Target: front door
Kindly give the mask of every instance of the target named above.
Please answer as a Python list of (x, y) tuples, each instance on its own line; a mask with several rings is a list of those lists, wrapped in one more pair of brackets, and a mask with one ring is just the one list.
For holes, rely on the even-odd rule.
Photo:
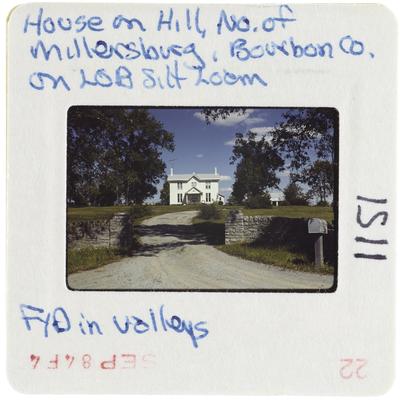
[(196, 203), (200, 203), (201, 197), (200, 199), (200, 194), (188, 194), (187, 197), (187, 203), (189, 204)]

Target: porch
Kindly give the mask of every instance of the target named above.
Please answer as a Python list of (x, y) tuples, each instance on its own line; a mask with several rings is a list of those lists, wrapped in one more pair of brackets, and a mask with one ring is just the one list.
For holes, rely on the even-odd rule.
[(202, 192), (196, 188), (192, 187), (191, 189), (186, 192), (184, 196), (183, 203), (188, 204), (192, 204), (201, 203), (201, 200)]

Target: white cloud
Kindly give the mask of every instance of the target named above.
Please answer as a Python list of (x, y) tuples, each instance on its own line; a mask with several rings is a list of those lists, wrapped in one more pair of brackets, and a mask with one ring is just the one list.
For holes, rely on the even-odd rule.
[(285, 170), (278, 173), (278, 175), (280, 175), (282, 177), (289, 177), (290, 173), (290, 171), (286, 169)]
[(199, 119), (199, 120), (206, 121), (205, 115), (203, 113), (199, 112), (195, 112), (193, 116)]
[(272, 137), (271, 132), (273, 131), (274, 127), (253, 127), (249, 130), (257, 135), (256, 140), (258, 140), (262, 139), (263, 136), (265, 136), (267, 141), (271, 141)]
[(232, 191), (232, 187), (222, 187), (218, 190), (221, 192), (225, 192), (224, 193), (230, 192)]
[(235, 139), (236, 138), (232, 139), (223, 143), (228, 146), (233, 146), (235, 143)]
[(229, 176), (225, 175), (221, 175), (220, 177), (220, 181), (228, 181), (233, 179)]
[(259, 127), (253, 127), (248, 130), (257, 134), (266, 134), (272, 132), (274, 129), (274, 127), (270, 126), (263, 126)]
[(203, 158), (204, 156), (204, 154), (203, 154), (199, 153), (201, 154), (196, 154), (195, 157), (198, 158)]
[[(253, 127), (248, 130), (256, 134), (256, 140), (261, 140), (263, 136), (265, 136), (267, 141), (270, 142), (272, 138), (271, 132), (273, 131), (274, 127)], [(235, 138), (234, 138), (223, 143), (228, 146), (233, 146), (235, 143)]]
[[(225, 118), (219, 117), (215, 120), (211, 119), (210, 124), (220, 126), (232, 126), (243, 122), (246, 123), (246, 121), (255, 110), (253, 109), (247, 109), (243, 112), (239, 112), (231, 113)], [(199, 112), (195, 112), (193, 116), (203, 121), (207, 121), (203, 113)], [(253, 124), (254, 122), (250, 123)], [(253, 119), (255, 118), (254, 116)]]
[(248, 126), (255, 124), (258, 124), (264, 122), (264, 119), (260, 117), (249, 117), (243, 122)]

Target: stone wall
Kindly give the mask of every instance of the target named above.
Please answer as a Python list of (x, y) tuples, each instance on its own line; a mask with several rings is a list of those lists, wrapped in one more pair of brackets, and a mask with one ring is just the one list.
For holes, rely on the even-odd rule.
[(239, 242), (251, 242), (256, 240), (262, 233), (265, 228), (270, 224), (272, 217), (268, 216), (244, 216), (242, 212), (233, 210), (229, 214), (225, 222), (225, 244), (229, 244)]
[(253, 242), (259, 240), (263, 242), (284, 243), (291, 240), (302, 241), (311, 237), (308, 233), (308, 229), (307, 225), (308, 219), (300, 218), (291, 218), (272, 216), (244, 216), (242, 212), (236, 210), (230, 212), (225, 222), (225, 243), (228, 244), (238, 242)]
[(130, 249), (133, 239), (133, 223), (131, 217), (128, 213), (116, 213), (113, 217), (108, 219), (86, 220), (74, 220), (67, 222), (67, 243), (68, 249), (79, 249), (87, 247), (93, 247), (97, 248), (102, 247), (126, 249)]
[[(257, 243), (266, 246), (279, 247), (283, 246), (288, 248), (292, 251), (307, 255), (310, 261), (314, 259), (314, 248), (315, 234), (308, 234), (308, 219), (302, 218), (291, 218), (272, 216), (245, 216), (239, 211), (231, 211), (228, 216), (225, 222), (225, 244), (230, 244), (243, 242), (248, 243)], [(331, 226), (323, 239), (323, 249), (325, 260), (331, 264), (336, 266), (337, 260), (337, 233)]]

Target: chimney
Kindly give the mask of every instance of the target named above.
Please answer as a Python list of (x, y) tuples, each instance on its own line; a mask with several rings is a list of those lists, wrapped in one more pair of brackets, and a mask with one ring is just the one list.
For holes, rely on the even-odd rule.
[(215, 167), (214, 170), (214, 174), (217, 175), (218, 175), (217, 171), (217, 167)]
[(173, 168), (171, 168), (170, 171), (170, 176), (173, 176)]

